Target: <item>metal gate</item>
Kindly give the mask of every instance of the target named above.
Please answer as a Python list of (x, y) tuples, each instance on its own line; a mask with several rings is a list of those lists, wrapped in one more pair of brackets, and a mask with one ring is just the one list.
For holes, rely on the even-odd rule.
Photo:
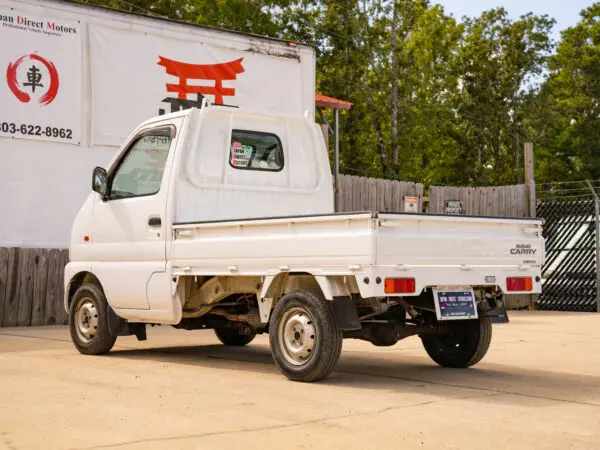
[(598, 262), (600, 257), (599, 210), (600, 203), (592, 185), (588, 182), (585, 188), (569, 187), (557, 192), (568, 191), (569, 195), (555, 197), (542, 200), (537, 203), (537, 216), (545, 219), (544, 232), (546, 243), (546, 259), (542, 271), (542, 293), (538, 300), (538, 307), (543, 310), (576, 311), (586, 311), (591, 312), (600, 311), (599, 270)]

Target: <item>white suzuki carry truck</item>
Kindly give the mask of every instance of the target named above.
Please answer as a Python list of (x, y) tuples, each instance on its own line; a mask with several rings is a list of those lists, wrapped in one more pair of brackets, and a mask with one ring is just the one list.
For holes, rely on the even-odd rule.
[(65, 273), (65, 303), (73, 343), (82, 354), (102, 354), (110, 351), (118, 336), (133, 335), (144, 340), (146, 324), (170, 325), (183, 330), (212, 329), (224, 345), (242, 346), (251, 342), (257, 334), (268, 333), (273, 359), (282, 373), (294, 381), (313, 381), (325, 378), (334, 368), (341, 352), (343, 338), (363, 339), (379, 346), (390, 346), (409, 336), (418, 336), (430, 357), (441, 366), (463, 368), (476, 364), (487, 352), (492, 337), (492, 321), (507, 321), (503, 298), (505, 294), (539, 293), (544, 249), (541, 220), (367, 212), (335, 213), (330, 165), (321, 130), (311, 117), (262, 114), (238, 108), (206, 105), (202, 108), (161, 116), (145, 122), (132, 133), (107, 169), (94, 169), (91, 192), (73, 223), (70, 246), (70, 260)]

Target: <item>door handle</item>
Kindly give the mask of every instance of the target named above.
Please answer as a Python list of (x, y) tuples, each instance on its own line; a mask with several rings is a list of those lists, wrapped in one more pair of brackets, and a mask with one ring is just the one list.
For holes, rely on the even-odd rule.
[(151, 226), (161, 226), (162, 222), (160, 217), (150, 217), (148, 221), (148, 225)]

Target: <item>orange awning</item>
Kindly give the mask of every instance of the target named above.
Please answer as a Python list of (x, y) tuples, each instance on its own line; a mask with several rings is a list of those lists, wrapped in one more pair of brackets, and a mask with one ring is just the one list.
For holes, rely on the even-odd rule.
[(317, 107), (336, 109), (350, 110), (353, 104), (351, 102), (345, 101), (322, 95), (323, 94), (316, 93), (315, 98)]

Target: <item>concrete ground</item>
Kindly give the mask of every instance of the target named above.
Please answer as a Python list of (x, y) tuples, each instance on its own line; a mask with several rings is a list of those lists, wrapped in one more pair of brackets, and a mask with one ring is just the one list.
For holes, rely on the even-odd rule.
[(485, 359), (474, 368), (464, 370), (442, 369), (429, 360), (417, 338), (410, 338), (393, 347), (377, 348), (359, 341), (344, 341), (344, 350), (336, 371), (328, 380), (315, 384), (292, 383), (280, 375), (272, 362), (266, 336), (260, 336), (246, 348), (227, 348), (219, 344), (211, 331), (180, 331), (167, 327), (149, 328), (149, 341), (138, 343), (132, 337), (120, 338), (111, 354), (101, 357), (80, 356), (71, 344), (66, 327), (0, 329), (0, 448), (123, 448), (138, 449), (355, 448), (495, 449), (499, 448), (534, 449), (600, 449), (600, 314), (512, 312), (510, 325), (495, 325), (491, 349)]

